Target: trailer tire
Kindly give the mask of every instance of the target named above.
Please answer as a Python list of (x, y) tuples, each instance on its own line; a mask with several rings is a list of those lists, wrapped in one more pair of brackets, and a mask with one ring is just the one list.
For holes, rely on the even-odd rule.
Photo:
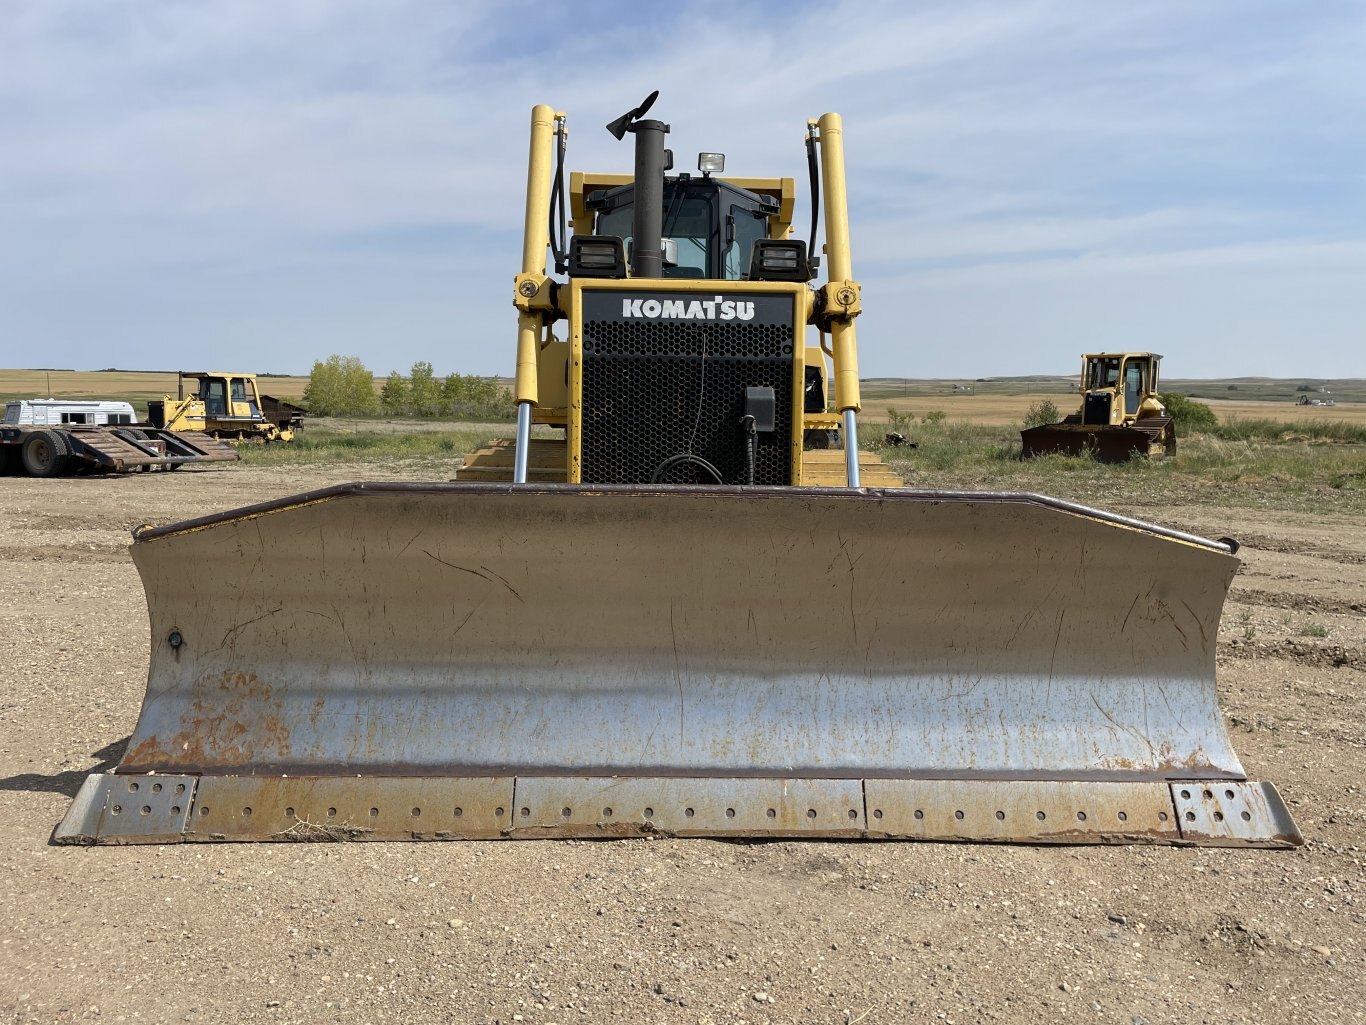
[(19, 455), (19, 445), (0, 444), (0, 476), (7, 476), (17, 474), (20, 468)]
[(44, 478), (61, 476), (68, 470), (71, 448), (65, 435), (58, 431), (48, 430), (41, 430), (30, 433), (24, 440), (21, 451), (21, 459), (24, 469), (30, 476)]

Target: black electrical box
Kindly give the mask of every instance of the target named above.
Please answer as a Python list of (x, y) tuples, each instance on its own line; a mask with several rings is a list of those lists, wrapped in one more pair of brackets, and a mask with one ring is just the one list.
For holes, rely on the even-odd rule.
[(775, 388), (768, 386), (746, 387), (745, 392), (744, 410), (745, 416), (754, 418), (756, 431), (763, 433), (774, 432), (776, 420), (776, 409)]

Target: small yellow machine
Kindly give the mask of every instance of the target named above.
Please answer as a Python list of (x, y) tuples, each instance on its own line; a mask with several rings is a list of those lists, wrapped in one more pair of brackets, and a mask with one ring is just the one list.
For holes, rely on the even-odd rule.
[(1273, 786), (1247, 780), (1217, 706), (1215, 643), (1238, 546), (1027, 493), (912, 490), (857, 451), (858, 376), (854, 324), (862, 299), (851, 265), (840, 115), (828, 113), (807, 123), (812, 208), (825, 207), (824, 281), (816, 277), (815, 237), (791, 238), (795, 189), (791, 178), (723, 178), (721, 154), (702, 153), (697, 174), (671, 174), (665, 123), (644, 117), (654, 96), (607, 127), (636, 137), (634, 175), (574, 174), (567, 192), (574, 235), (565, 245), (564, 114), (534, 107), (522, 261), (516, 278), (518, 430), (514, 444), (474, 455), (458, 481), (353, 483), (136, 532), (132, 552), (147, 594), (152, 652), (143, 712), (114, 773), (89, 776), (53, 838), (59, 843), (697, 836), (1293, 846), (1302, 840)]
[[(300, 408), (258, 392), (256, 375), (230, 372), (183, 372), (179, 374), (178, 395), (148, 402), (148, 418), (153, 427), (166, 430), (204, 432), (215, 439), (291, 442), (302, 423), (302, 414)], [(187, 379), (194, 384), (187, 398), (185, 386)]]
[(1162, 355), (1143, 352), (1085, 354), (1079, 388), (1083, 397), (1081, 410), (1059, 422), (1022, 430), (1024, 458), (1051, 453), (1078, 455), (1088, 453), (1103, 462), (1123, 462), (1134, 456), (1167, 456), (1175, 454), (1176, 441), (1173, 420), (1161, 403), (1158, 388), (1159, 366)]

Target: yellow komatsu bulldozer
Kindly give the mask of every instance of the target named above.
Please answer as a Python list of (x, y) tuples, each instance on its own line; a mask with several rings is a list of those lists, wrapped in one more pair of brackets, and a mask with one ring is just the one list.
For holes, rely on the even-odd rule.
[[(291, 442), (302, 423), (302, 412), (299, 407), (259, 392), (255, 375), (242, 373), (203, 371), (182, 372), (178, 376), (178, 394), (174, 397), (168, 395), (148, 403), (148, 417), (152, 426), (165, 430), (203, 432), (214, 438), (238, 441)], [(193, 382), (193, 389), (186, 397), (186, 380)]]
[(1160, 355), (1146, 352), (1084, 354), (1079, 389), (1083, 400), (1080, 410), (1057, 423), (1028, 428), (1021, 432), (1024, 458), (1053, 453), (1072, 455), (1089, 454), (1102, 462), (1123, 462), (1136, 455), (1144, 458), (1175, 455), (1176, 441), (1173, 419), (1162, 405), (1158, 390)]
[[(1215, 645), (1223, 599), (1238, 565), (1234, 541), (1208, 539), (1030, 493), (908, 490), (858, 454), (855, 320), (862, 301), (851, 263), (840, 116), (827, 113), (806, 126), (813, 220), (807, 240), (791, 238), (793, 189), (787, 179), (724, 178), (719, 154), (703, 153), (698, 176), (670, 173), (666, 123), (645, 117), (654, 96), (607, 127), (619, 139), (634, 136), (634, 175), (571, 177), (572, 239), (563, 228), (565, 116), (546, 105), (533, 108), (523, 260), (513, 288), (518, 318), (516, 440), (505, 450), (475, 455), (455, 483), (351, 483), (182, 523), (139, 528), (131, 550), (148, 596), (152, 652), (143, 712), (116, 769), (88, 778), (53, 837), (58, 843), (672, 836), (836, 838), (1294, 846), (1301, 838), (1273, 786), (1248, 781), (1227, 734), (1215, 694)], [(815, 279), (818, 200), (825, 212), (824, 281)]]

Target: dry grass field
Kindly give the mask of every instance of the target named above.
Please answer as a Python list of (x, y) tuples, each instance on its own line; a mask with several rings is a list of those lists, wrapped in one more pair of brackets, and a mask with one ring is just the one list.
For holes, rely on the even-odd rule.
[[(1080, 404), (1077, 396), (1043, 391), (1025, 391), (1017, 394), (958, 394), (891, 396), (880, 398), (864, 398), (864, 417), (874, 420), (885, 419), (888, 408), (920, 417), (933, 410), (943, 411), (950, 421), (996, 426), (1020, 423), (1034, 401), (1050, 400), (1064, 413), (1072, 412)], [(1297, 405), (1282, 401), (1201, 399), (1214, 409), (1221, 422), (1232, 418), (1286, 420), (1310, 419), (1366, 424), (1366, 403), (1344, 402), (1330, 407)]]
[(1309, 406), (1289, 405), (1285, 403), (1240, 399), (1233, 400), (1203, 399), (1215, 412), (1221, 422), (1235, 418), (1244, 419), (1266, 418), (1271, 419), (1308, 419), (1360, 424), (1366, 424), (1366, 403), (1352, 402), (1341, 402), (1333, 406)]
[[(1034, 402), (1048, 398), (1066, 413), (1077, 397), (1065, 379), (1021, 378), (973, 384), (973, 391), (954, 390), (954, 382), (931, 380), (872, 380), (864, 383), (864, 418), (871, 423), (886, 420), (888, 408), (920, 417), (934, 410), (944, 411), (949, 421), (990, 426), (1017, 425)], [(64, 397), (124, 399), (144, 410), (146, 400), (177, 393), (177, 374), (172, 371), (91, 371), (0, 369), (0, 398)], [(1341, 400), (1333, 407), (1298, 406), (1287, 399), (1295, 393), (1287, 382), (1238, 386), (1245, 392), (1278, 396), (1274, 398), (1206, 399), (1202, 396), (1228, 390), (1224, 381), (1170, 381), (1171, 390), (1201, 395), (1224, 421), (1229, 418), (1291, 420), (1304, 418), (1366, 424), (1366, 401)], [(301, 398), (309, 379), (304, 376), (271, 376), (258, 379), (262, 392), (292, 401)], [(1335, 395), (1357, 396), (1356, 382), (1333, 382)], [(375, 378), (376, 391), (383, 385), (383, 378)]]
[[(177, 373), (173, 371), (96, 371), (0, 369), (0, 397), (15, 398), (51, 397), (60, 398), (123, 399), (142, 409), (148, 400), (177, 394)], [(272, 376), (258, 378), (258, 386), (263, 393), (290, 400), (301, 398), (309, 379), (304, 376)], [(221, 370), (226, 368), (215, 366), (197, 369)]]

